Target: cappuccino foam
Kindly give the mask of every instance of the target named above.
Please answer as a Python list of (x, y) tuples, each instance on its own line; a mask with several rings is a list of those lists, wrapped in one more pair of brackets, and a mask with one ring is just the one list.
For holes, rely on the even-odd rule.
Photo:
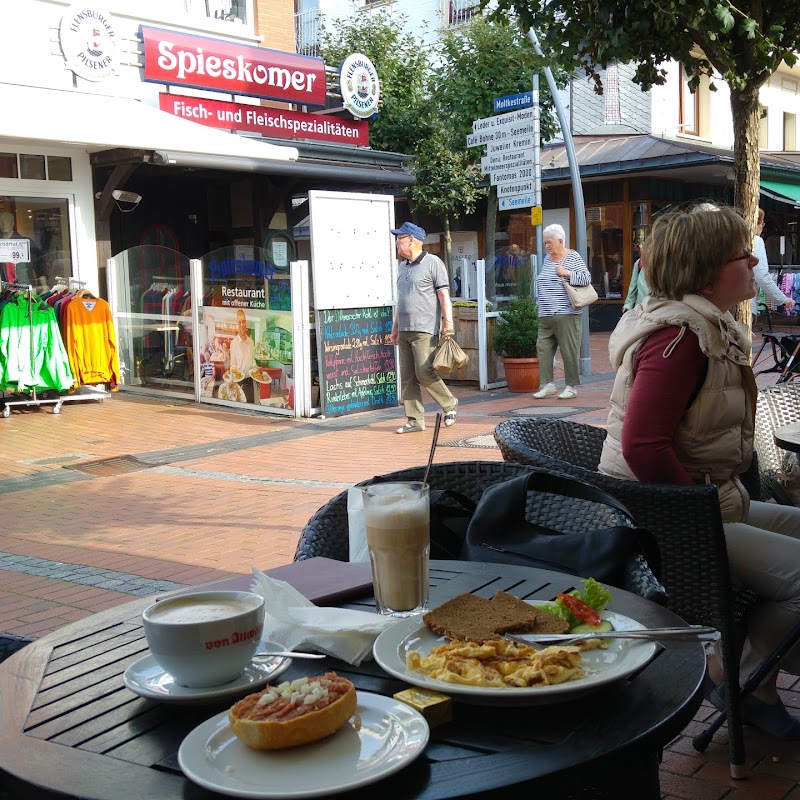
[(250, 611), (254, 608), (253, 604), (243, 599), (237, 599), (188, 597), (179, 598), (159, 604), (149, 612), (149, 618), (154, 622), (170, 624), (194, 624), (206, 622), (223, 620)]

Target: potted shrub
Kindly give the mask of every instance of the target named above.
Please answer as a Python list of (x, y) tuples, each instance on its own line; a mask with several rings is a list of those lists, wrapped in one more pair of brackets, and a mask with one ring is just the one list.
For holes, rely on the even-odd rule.
[(537, 340), (539, 323), (537, 303), (528, 295), (520, 295), (510, 301), (500, 313), (494, 336), (494, 349), (502, 358), (509, 391), (518, 393), (536, 391), (539, 383), (539, 362), (537, 356)]

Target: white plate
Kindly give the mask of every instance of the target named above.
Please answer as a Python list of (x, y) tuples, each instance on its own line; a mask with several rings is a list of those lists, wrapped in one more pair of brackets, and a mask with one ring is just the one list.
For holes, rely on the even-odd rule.
[(162, 702), (188, 704), (207, 704), (226, 697), (251, 693), (286, 671), (292, 662), (291, 658), (273, 657), (257, 657), (247, 666), (240, 677), (224, 685), (202, 688), (191, 688), (182, 686), (176, 683), (171, 675), (158, 665), (153, 656), (149, 654), (130, 665), (123, 674), (123, 681), (126, 687), (140, 696)]
[[(374, 658), (386, 672), (410, 684), (457, 696), (458, 700), (475, 704), (510, 705), (520, 706), (544, 704), (566, 701), (596, 690), (609, 683), (625, 677), (645, 665), (657, 649), (655, 641), (611, 639), (607, 650), (593, 650), (582, 653), (581, 664), (585, 677), (556, 685), (522, 688), (512, 687), (504, 688), (469, 686), (434, 679), (406, 666), (406, 654), (413, 649), (419, 651), (424, 658), (432, 649), (446, 642), (446, 638), (433, 633), (419, 618), (412, 617), (401, 621), (384, 630), (374, 642)], [(616, 630), (636, 630), (645, 627), (634, 620), (614, 612), (603, 611), (601, 617), (610, 621)]]
[(229, 727), (227, 712), (216, 715), (196, 728), (183, 740), (178, 753), (179, 765), (189, 779), (209, 789), (231, 796), (249, 798), (309, 798), (329, 795), (372, 783), (400, 770), (422, 753), (429, 739), (429, 727), (424, 717), (412, 708), (390, 698), (358, 690), (357, 713), (361, 719), (358, 731), (351, 721), (329, 738), (305, 746), (279, 751), (256, 751), (241, 743)]

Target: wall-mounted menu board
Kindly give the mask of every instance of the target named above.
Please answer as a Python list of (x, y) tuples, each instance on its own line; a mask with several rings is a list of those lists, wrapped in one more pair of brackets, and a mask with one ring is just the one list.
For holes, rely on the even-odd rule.
[(319, 357), (319, 375), (323, 413), (328, 416), (341, 416), (357, 412), (398, 405), (397, 371), (394, 346), (387, 343), (392, 327), (393, 309), (390, 305), (363, 308), (318, 310), (316, 322)]

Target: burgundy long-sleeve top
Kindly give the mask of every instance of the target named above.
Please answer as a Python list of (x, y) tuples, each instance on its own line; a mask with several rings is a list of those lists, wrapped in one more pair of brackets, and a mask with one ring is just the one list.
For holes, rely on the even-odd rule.
[(694, 481), (678, 459), (673, 446), (673, 437), (677, 426), (699, 391), (706, 376), (708, 360), (700, 348), (697, 336), (687, 328), (677, 344), (667, 351), (680, 332), (679, 326), (669, 326), (650, 335), (642, 345), (634, 363), (634, 382), (625, 413), (622, 434), (622, 454), (638, 481), (683, 484), (692, 484)]

